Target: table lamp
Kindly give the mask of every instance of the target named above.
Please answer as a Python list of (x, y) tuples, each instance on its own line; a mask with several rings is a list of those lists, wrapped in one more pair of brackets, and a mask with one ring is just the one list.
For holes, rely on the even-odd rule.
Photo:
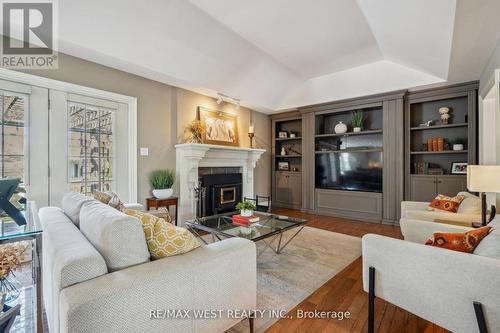
[(481, 192), (482, 210), (482, 225), (485, 226), (487, 222), (486, 219), (486, 192), (500, 193), (500, 165), (469, 165), (467, 169), (467, 187), (469, 191), (474, 192)]

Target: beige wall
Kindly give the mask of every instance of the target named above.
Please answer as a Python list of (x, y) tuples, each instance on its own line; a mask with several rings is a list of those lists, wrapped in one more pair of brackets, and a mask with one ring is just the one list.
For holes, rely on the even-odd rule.
[[(149, 157), (138, 156), (138, 200), (142, 203), (150, 194), (149, 174), (152, 170), (163, 168), (175, 169), (175, 150), (174, 145), (179, 142), (186, 123), (194, 119), (197, 105), (218, 109), (215, 99), (182, 89), (171, 86), (64, 54), (59, 54), (59, 70), (29, 70), (28, 73), (103, 90), (119, 93), (137, 98), (138, 108), (138, 147), (149, 147)], [(266, 195), (270, 194), (270, 121), (268, 116), (254, 111), (253, 118), (256, 128), (257, 147), (269, 150), (259, 162), (256, 170), (255, 181), (256, 194)], [(240, 146), (248, 146), (248, 139), (246, 135), (248, 128), (250, 110), (242, 108), (237, 112)], [(235, 113), (234, 106), (224, 103), (223, 111)]]
[(218, 105), (215, 99), (180, 88), (176, 88), (177, 93), (176, 97), (177, 101), (177, 138), (178, 142), (185, 142), (187, 135), (184, 129), (185, 125), (195, 119), (198, 106), (221, 111), (237, 115), (238, 135), (239, 145), (243, 147), (249, 147), (248, 128), (250, 121), (250, 113), (255, 127), (254, 147), (266, 149), (266, 153), (262, 156), (257, 165), (254, 178), (255, 193), (261, 195), (270, 195), (271, 155), (270, 138), (271, 124), (268, 116), (241, 106), (238, 110), (234, 104), (224, 102)]

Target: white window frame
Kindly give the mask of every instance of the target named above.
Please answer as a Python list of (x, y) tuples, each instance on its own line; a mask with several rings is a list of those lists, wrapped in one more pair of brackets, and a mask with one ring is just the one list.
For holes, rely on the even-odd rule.
[(94, 98), (102, 99), (125, 104), (128, 106), (128, 119), (129, 127), (128, 144), (129, 174), (128, 181), (129, 195), (128, 202), (137, 202), (137, 98), (112, 92), (97, 89), (80, 85), (38, 76), (21, 72), (0, 68), (0, 79), (11, 81), (19, 83), (51, 89), (87, 96)]

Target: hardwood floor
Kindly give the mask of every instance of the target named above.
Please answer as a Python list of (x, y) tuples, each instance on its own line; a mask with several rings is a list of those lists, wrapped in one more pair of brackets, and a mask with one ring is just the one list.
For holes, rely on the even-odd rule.
[[(362, 261), (360, 257), (289, 312), (291, 319), (286, 318), (278, 321), (265, 332), (269, 333), (308, 332), (314, 333), (325, 332), (367, 332), (368, 303), (367, 296), (362, 287)], [(449, 331), (422, 319), (389, 303), (377, 298), (375, 304), (375, 332), (444, 333)], [(353, 221), (345, 219), (308, 214), (299, 211), (286, 209), (275, 209), (272, 211), (286, 215), (304, 218), (308, 220), (308, 226), (359, 237), (369, 233), (373, 233), (396, 238), (402, 238), (399, 227), (363, 222)], [(301, 319), (296, 316), (298, 310), (311, 311), (317, 310), (322, 311), (349, 311), (351, 315), (349, 319), (340, 320), (332, 319)]]

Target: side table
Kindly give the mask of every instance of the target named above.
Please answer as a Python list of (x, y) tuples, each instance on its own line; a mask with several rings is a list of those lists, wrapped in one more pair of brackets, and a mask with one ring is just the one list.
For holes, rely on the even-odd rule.
[(172, 197), (165, 199), (159, 199), (152, 197), (146, 199), (146, 207), (148, 211), (152, 208), (153, 208), (157, 209), (161, 207), (166, 207), (169, 211), (170, 214), (170, 208), (171, 206), (175, 206), (175, 223), (174, 223), (177, 227), (178, 215), (178, 198), (172, 196)]
[[(24, 309), (20, 319), (14, 326), (12, 331), (19, 331), (19, 330), (42, 333), (43, 331), (43, 299), (41, 275), (42, 271), (42, 237), (43, 229), (38, 217), (38, 209), (35, 201), (27, 201), (24, 213), (26, 224), (19, 226), (15, 221), (8, 219), (0, 219), (0, 244), (4, 244), (28, 240), (32, 242), (32, 274), (34, 286), (34, 295), (35, 299), (31, 300), (17, 298)], [(31, 302), (34, 306), (28, 307), (27, 304)]]

